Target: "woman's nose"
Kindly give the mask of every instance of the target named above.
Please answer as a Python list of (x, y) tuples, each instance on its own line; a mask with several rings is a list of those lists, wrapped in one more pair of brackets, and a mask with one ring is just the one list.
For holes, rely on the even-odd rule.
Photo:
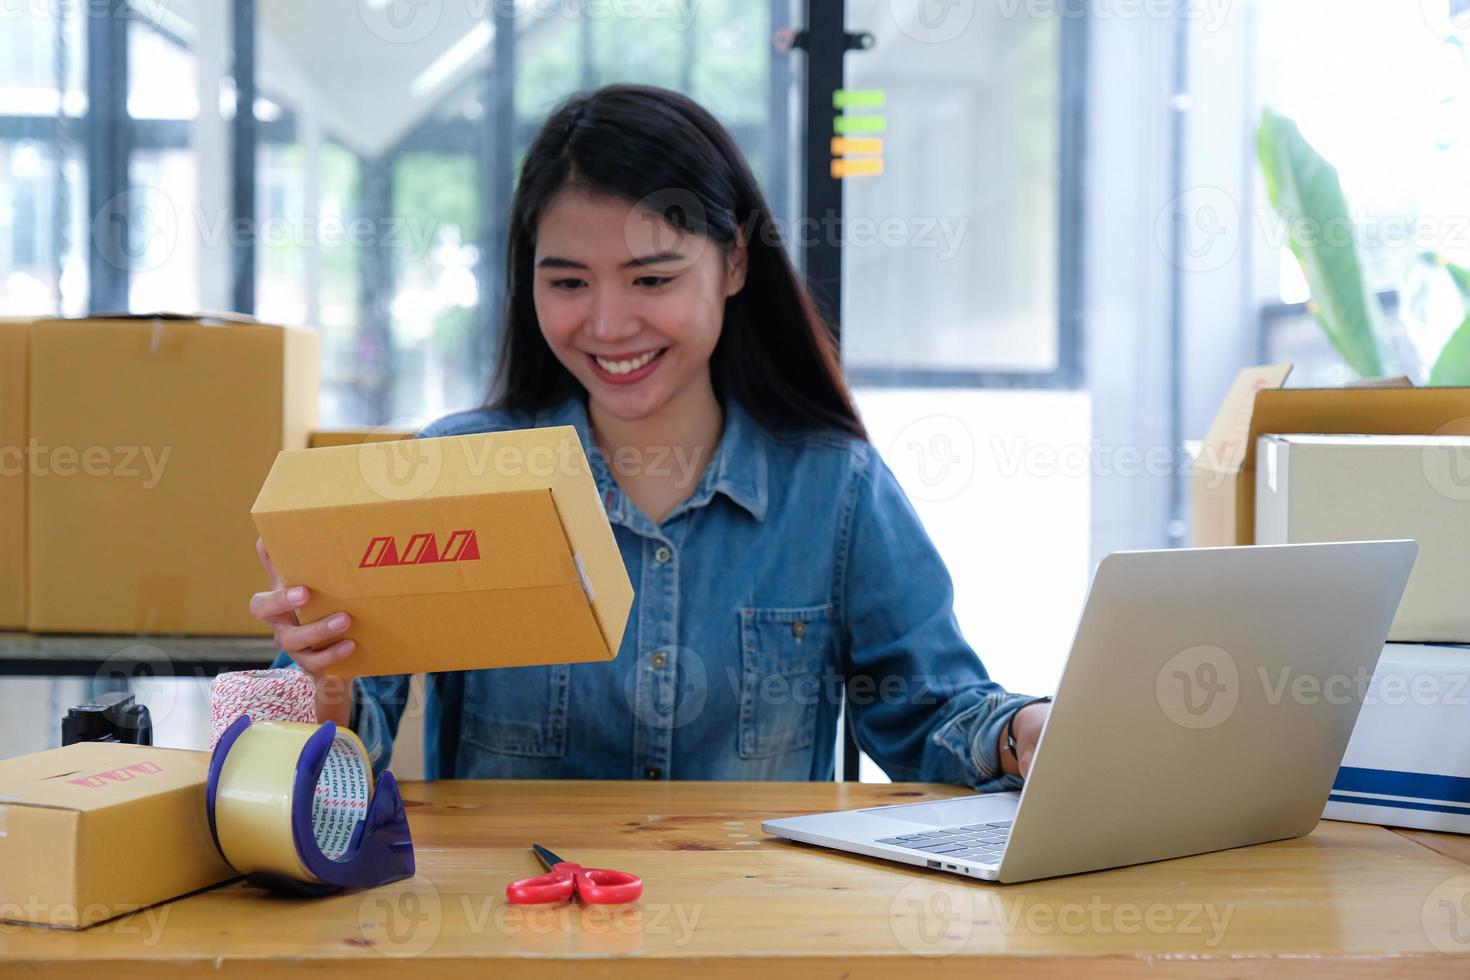
[(627, 304), (622, 301), (620, 297), (606, 292), (595, 297), (585, 329), (594, 338), (603, 342), (613, 342), (636, 335), (640, 328), (637, 318)]

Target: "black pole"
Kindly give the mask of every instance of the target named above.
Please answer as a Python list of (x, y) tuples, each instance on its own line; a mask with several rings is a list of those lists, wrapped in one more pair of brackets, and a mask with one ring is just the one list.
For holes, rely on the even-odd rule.
[[(357, 360), (365, 380), (360, 389), (363, 400), (361, 415), (370, 424), (384, 424), (392, 415), (394, 364), (392, 348), (391, 311), (395, 272), (392, 249), (387, 245), (382, 234), (376, 234), (362, 246), (360, 295), (362, 319), (358, 340)], [(362, 214), (374, 228), (385, 228), (393, 209), (393, 183), (397, 157), (391, 151), (376, 157), (360, 157), (361, 200)]]
[(255, 71), (256, 65), (256, 0), (232, 0), (233, 28), (233, 73), (236, 95), (235, 110), (231, 128), (232, 187), (231, 194), (231, 227), (243, 228), (243, 234), (231, 235), (232, 292), (231, 305), (235, 312), (253, 314), (256, 307), (256, 216), (255, 183), (258, 132), (254, 109), (257, 91)]
[(478, 275), (481, 287), (480, 320), (474, 354), (486, 384), (491, 374), (493, 354), (500, 327), (506, 290), (505, 271), (508, 220), (514, 185), (514, 165), (516, 144), (515, 89), (516, 22), (514, 4), (496, 3), (490, 6), (494, 33), (493, 54), (484, 79), (486, 99), (483, 134), (484, 151), (481, 155), (484, 169), (486, 193)]
[(841, 181), (832, 177), (830, 143), (837, 113), (833, 100), (834, 92), (844, 86), (844, 56), (847, 49), (845, 3), (834, 0), (807, 0), (805, 93), (806, 147), (804, 165), (804, 221), (798, 225), (800, 251), (807, 287), (835, 334), (840, 339), (842, 284), (842, 227), (843, 201)]
[[(127, 310), (131, 247), (129, 222), (132, 213), (128, 198), (129, 126), (126, 101), (128, 86), (127, 32), (130, 14), (125, 6), (101, 16), (86, 17), (88, 118), (86, 129), (88, 212), (91, 217), (89, 257), (89, 309), (94, 313)], [(65, 222), (65, 215), (58, 215), (56, 220)]]
[[(790, 52), (771, 50), (768, 66), (767, 120), (765, 152), (765, 191), (774, 216), (780, 227), (791, 228), (791, 150), (792, 144), (789, 100), (792, 69)], [(772, 34), (779, 30), (790, 28), (790, 0), (769, 0), (769, 27)]]

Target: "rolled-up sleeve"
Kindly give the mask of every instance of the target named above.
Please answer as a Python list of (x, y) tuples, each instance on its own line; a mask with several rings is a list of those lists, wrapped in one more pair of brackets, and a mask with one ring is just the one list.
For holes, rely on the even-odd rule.
[(977, 654), (962, 637), (953, 609), (953, 587), (948, 571), (897, 480), (872, 446), (866, 444), (860, 469), (843, 504), (847, 511), (839, 565), (842, 577), (840, 592), (847, 642), (848, 702), (858, 743), (893, 779), (961, 783), (986, 791), (1019, 788), (1021, 778), (1003, 773), (996, 746), (1006, 723), (1028, 697), (1007, 692), (989, 678)]

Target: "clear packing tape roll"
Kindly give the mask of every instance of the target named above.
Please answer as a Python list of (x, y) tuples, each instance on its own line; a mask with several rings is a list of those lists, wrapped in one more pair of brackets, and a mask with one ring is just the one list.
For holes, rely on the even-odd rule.
[(226, 861), (255, 885), (297, 893), (324, 894), (340, 889), (372, 887), (412, 876), (415, 871), (413, 846), (402, 799), (391, 771), (382, 773), (374, 789), (370, 758), (357, 735), (330, 722), (320, 725), (278, 721), (253, 722), (243, 714), (221, 735), (212, 755), (207, 786), (208, 817), (215, 842)]

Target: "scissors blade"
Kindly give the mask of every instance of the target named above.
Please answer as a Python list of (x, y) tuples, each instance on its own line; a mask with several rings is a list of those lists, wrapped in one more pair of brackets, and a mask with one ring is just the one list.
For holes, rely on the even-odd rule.
[(564, 863), (563, 860), (552, 852), (538, 844), (533, 844), (533, 850), (541, 861), (548, 871), (555, 865), (560, 863)]

